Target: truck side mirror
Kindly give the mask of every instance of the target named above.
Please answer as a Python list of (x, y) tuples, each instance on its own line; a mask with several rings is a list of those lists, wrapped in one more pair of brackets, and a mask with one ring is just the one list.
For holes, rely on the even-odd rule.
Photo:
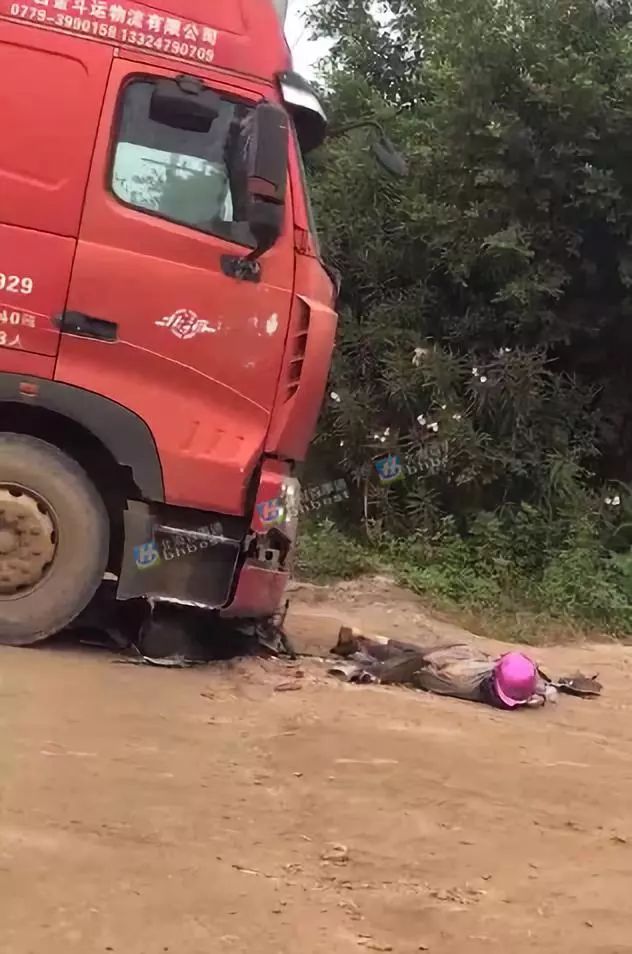
[(288, 118), (284, 109), (275, 103), (261, 102), (244, 123), (244, 136), (248, 224), (256, 243), (255, 257), (259, 257), (273, 246), (280, 236), (283, 225), (288, 166)]
[(173, 128), (202, 133), (208, 132), (220, 111), (220, 100), (216, 93), (195, 77), (179, 76), (175, 80), (167, 79), (161, 80), (156, 84), (151, 97), (150, 110), (150, 118), (154, 121)]
[(375, 157), (380, 166), (394, 176), (400, 178), (408, 177), (408, 164), (403, 156), (398, 152), (393, 144), (386, 136), (380, 124), (373, 119), (368, 118), (360, 121), (350, 123), (333, 129), (329, 134), (329, 138), (336, 138), (356, 129), (367, 128), (374, 128), (379, 134), (379, 138), (371, 147)]
[(289, 120), (282, 106), (263, 100), (241, 124), (239, 150), (240, 155), (238, 176), (245, 194), (246, 217), (251, 234), (255, 241), (255, 248), (246, 256), (223, 255), (221, 261), (224, 273), (242, 281), (259, 281), (260, 269), (258, 259), (276, 243), (283, 229), (288, 167)]
[(393, 144), (384, 134), (372, 147), (376, 159), (380, 166), (392, 175), (398, 178), (406, 178), (408, 174), (408, 165), (405, 159), (396, 149)]

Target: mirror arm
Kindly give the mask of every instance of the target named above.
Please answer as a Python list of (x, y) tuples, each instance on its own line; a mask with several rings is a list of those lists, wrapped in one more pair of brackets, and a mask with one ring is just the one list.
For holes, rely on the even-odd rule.
[(222, 270), (227, 276), (243, 281), (258, 283), (261, 277), (261, 269), (260, 258), (271, 248), (273, 244), (266, 243), (257, 245), (244, 255), (222, 255), (220, 262)]
[(371, 117), (333, 128), (327, 138), (337, 138), (353, 130), (363, 128), (374, 128), (379, 134), (380, 139), (373, 146), (373, 150), (380, 165), (389, 172), (398, 177), (406, 177), (408, 173), (408, 167), (405, 161), (394, 148), (385, 133), (381, 124)]
[(336, 138), (353, 130), (361, 128), (375, 128), (383, 138), (384, 136), (384, 129), (376, 120), (369, 118), (342, 125), (342, 126), (332, 128), (327, 134), (327, 139)]

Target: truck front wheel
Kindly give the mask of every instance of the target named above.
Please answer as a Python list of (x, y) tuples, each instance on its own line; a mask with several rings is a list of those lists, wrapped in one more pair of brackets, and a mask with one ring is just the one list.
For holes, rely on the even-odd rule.
[(0, 433), (0, 643), (15, 646), (32, 644), (63, 629), (87, 606), (99, 586), (106, 568), (109, 548), (109, 520), (102, 498), (82, 468), (71, 458), (55, 447), (37, 438), (10, 433)]

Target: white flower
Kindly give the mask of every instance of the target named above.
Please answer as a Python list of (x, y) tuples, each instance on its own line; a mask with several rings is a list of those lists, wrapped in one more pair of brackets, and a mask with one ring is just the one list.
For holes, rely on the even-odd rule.
[(488, 379), (487, 376), (483, 375), (480, 378), (480, 382), (483, 383), (487, 382)]
[(374, 433), (373, 435), (373, 439), (376, 440), (380, 439), (380, 435), (378, 433)]
[(619, 495), (616, 495), (612, 500), (612, 505), (615, 506), (619, 506), (621, 502)]
[(426, 419), (424, 415), (420, 414), (417, 418), (417, 422), (421, 425), (423, 425), (426, 423)]
[(462, 415), (460, 413), (456, 413), (452, 415), (452, 419), (456, 421), (460, 421), (462, 419)]
[(605, 500), (606, 505), (612, 505), (612, 498), (608, 497), (606, 497)]
[(428, 424), (428, 429), (431, 430), (436, 433), (437, 432), (439, 428), (439, 424), (436, 422), (432, 422)]
[(505, 353), (511, 353), (512, 349), (509, 347), (505, 347), (504, 349)]
[(387, 437), (383, 436), (380, 439), (381, 444), (386, 442), (386, 438)]
[(441, 407), (442, 410), (446, 410), (447, 406), (446, 404), (442, 404)]
[(341, 399), (338, 393), (334, 391), (333, 390), (330, 394), (330, 399), (336, 403), (340, 403)]
[(473, 367), (472, 372), (473, 376), (478, 377), (479, 375), (479, 371), (477, 367)]
[(420, 366), (422, 358), (428, 353), (427, 349), (421, 347), (417, 347), (414, 349), (412, 361), (413, 366), (418, 367)]
[(344, 446), (344, 440), (340, 440), (339, 445), (340, 447)]
[(384, 436), (386, 437), (390, 435), (390, 427), (386, 427), (384, 431)]

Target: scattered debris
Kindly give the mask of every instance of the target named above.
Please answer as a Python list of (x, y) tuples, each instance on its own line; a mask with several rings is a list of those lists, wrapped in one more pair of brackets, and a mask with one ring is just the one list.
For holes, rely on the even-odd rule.
[(338, 907), (345, 911), (353, 920), (363, 920), (360, 910), (359, 905), (350, 899), (346, 899), (338, 901)]
[[(116, 600), (116, 581), (106, 579), (85, 611), (61, 634), (62, 639), (94, 648), (122, 654), (120, 662), (180, 669), (202, 664), (249, 656), (297, 658), (284, 629), (288, 603), (275, 617), (264, 620), (231, 620), (197, 607), (140, 599), (121, 601)], [(295, 678), (302, 678), (303, 672), (298, 670)]]
[[(279, 618), (260, 621), (224, 620), (197, 608), (171, 604), (154, 604), (141, 621), (136, 617), (137, 626), (134, 632), (129, 628), (125, 639), (111, 639), (109, 629), (102, 640), (93, 639), (91, 644), (123, 653), (115, 662), (179, 669), (248, 656), (297, 658), (282, 627), (286, 611)], [(292, 683), (277, 690), (298, 689), (301, 685)], [(301, 669), (292, 674), (298, 681), (304, 674)]]
[(260, 870), (243, 866), (237, 863), (234, 863), (230, 866), (241, 873), (253, 876), (262, 877), (269, 880), (276, 881), (280, 880), (277, 876), (264, 872)]
[(484, 890), (471, 888), (467, 885), (463, 888), (433, 889), (428, 892), (430, 896), (441, 902), (448, 902), (464, 906), (476, 903), (487, 894)]
[[(596, 675), (587, 676), (579, 672), (553, 680), (522, 653), (510, 652), (495, 658), (475, 647), (461, 643), (420, 645), (380, 636), (366, 636), (356, 627), (342, 626), (331, 654), (339, 659), (329, 667), (329, 674), (349, 683), (399, 685), (486, 703), (502, 708), (531, 707), (557, 702), (558, 692), (584, 697), (599, 697), (603, 688)], [(121, 612), (111, 585), (107, 582), (77, 624), (84, 644), (124, 653), (116, 662), (174, 669), (184, 669), (210, 662), (254, 655), (298, 658), (283, 629), (289, 603), (276, 618), (263, 621), (224, 620), (199, 609), (180, 605), (135, 601)], [(274, 692), (299, 691), (304, 672), (297, 669), (293, 674), (297, 682), (286, 680), (275, 686)]]
[(330, 844), (321, 855), (321, 860), (325, 862), (329, 862), (342, 865), (347, 863), (349, 860), (349, 854), (347, 846), (340, 844)]
[(142, 654), (137, 647), (133, 647), (133, 654), (112, 661), (116, 663), (139, 665), (147, 665), (165, 668), (177, 668), (182, 669), (204, 664), (202, 660), (189, 659), (180, 655), (153, 658)]
[(236, 870), (242, 873), (250, 875), (256, 875), (258, 876), (262, 874), (260, 871), (242, 866), (238, 864), (232, 864), (232, 867)]
[(580, 672), (577, 672), (570, 676), (564, 676), (555, 681), (548, 679), (547, 682), (559, 691), (578, 696), (594, 697), (601, 694), (603, 686), (598, 680), (598, 674), (589, 677), (584, 675)]
[(348, 682), (353, 683), (374, 683), (378, 682), (378, 678), (371, 673), (358, 667), (357, 663), (351, 662), (345, 663), (338, 663), (328, 670), (329, 674)]

